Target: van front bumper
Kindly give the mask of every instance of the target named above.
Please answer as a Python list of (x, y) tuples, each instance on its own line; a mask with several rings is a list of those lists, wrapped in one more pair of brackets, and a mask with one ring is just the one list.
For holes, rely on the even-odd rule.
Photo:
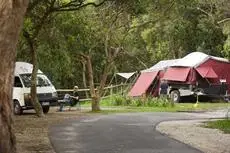
[[(47, 106), (56, 104), (58, 99), (57, 97), (52, 97), (46, 98), (44, 97), (42, 98), (38, 96), (39, 103), (43, 106)], [(31, 99), (27, 99), (26, 101), (25, 99), (25, 109), (32, 109), (33, 107), (33, 103), (32, 105)]]

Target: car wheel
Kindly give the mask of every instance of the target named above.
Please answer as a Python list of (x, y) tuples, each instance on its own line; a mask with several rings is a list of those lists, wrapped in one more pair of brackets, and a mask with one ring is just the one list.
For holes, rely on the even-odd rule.
[(43, 113), (46, 114), (50, 111), (49, 110), (50, 106), (43, 106), (42, 109), (43, 109)]
[(180, 92), (177, 90), (173, 90), (172, 92), (171, 90), (170, 96), (171, 100), (176, 103), (178, 103), (180, 100)]
[(23, 112), (22, 108), (17, 100), (15, 100), (14, 103), (14, 114), (17, 115), (21, 115)]

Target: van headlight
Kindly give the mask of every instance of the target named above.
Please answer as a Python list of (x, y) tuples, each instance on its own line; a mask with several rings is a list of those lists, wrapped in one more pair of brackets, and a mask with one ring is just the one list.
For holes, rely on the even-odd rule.
[(57, 92), (53, 92), (52, 95), (52, 97), (58, 97), (58, 96)]

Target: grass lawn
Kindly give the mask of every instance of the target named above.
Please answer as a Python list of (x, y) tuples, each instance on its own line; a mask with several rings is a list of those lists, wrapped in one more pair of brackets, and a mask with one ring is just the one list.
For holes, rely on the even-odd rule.
[(205, 127), (209, 128), (218, 129), (224, 132), (224, 133), (228, 133), (229, 135), (230, 131), (230, 120), (224, 119), (226, 120), (222, 120), (212, 121), (206, 122), (206, 123)]
[[(102, 113), (116, 113), (135, 112), (174, 112), (193, 111), (204, 111), (216, 109), (225, 108), (229, 106), (230, 108), (230, 104), (226, 103), (199, 103), (197, 107), (194, 107), (194, 103), (179, 103), (174, 105), (174, 107), (157, 107), (151, 106), (153, 107), (139, 106), (113, 106), (105, 104), (102, 103), (101, 106), (102, 111), (99, 112)], [(90, 102), (88, 102), (81, 106), (84, 108), (90, 107)]]

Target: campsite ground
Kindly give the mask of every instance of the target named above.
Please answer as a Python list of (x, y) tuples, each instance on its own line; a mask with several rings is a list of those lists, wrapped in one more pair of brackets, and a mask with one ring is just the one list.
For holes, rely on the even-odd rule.
[[(167, 135), (170, 137), (190, 145), (200, 150), (205, 153), (229, 153), (230, 151), (230, 134), (226, 134), (222, 131), (217, 128), (221, 126), (215, 126), (215, 128), (206, 128), (207, 124), (207, 119), (203, 120), (185, 120), (171, 121), (161, 122), (156, 128), (158, 131)], [(211, 120), (208, 119), (209, 122), (214, 122), (215, 125), (216, 123), (217, 122), (227, 122), (225, 121), (215, 120), (211, 119)], [(225, 125), (225, 129), (230, 129), (230, 125), (226, 126)]]
[(48, 130), (49, 126), (61, 123), (62, 122), (71, 119), (79, 119), (91, 115), (84, 112), (76, 111), (56, 112), (56, 108), (52, 108), (48, 114), (43, 118), (40, 118), (36, 117), (33, 111), (26, 111), (23, 115), (19, 116), (15, 116), (15, 129), (17, 142), (17, 146), (18, 152), (23, 153), (54, 153), (53, 149), (50, 143), (48, 136)]
[(135, 107), (121, 106), (117, 107), (113, 106), (105, 106), (101, 107), (104, 108), (102, 112), (97, 114), (93, 113), (89, 113), (89, 106), (83, 106), (81, 111), (72, 111), (56, 112), (57, 107), (52, 108), (50, 112), (46, 116), (45, 118), (39, 118), (35, 117), (33, 112), (29, 111), (24, 114), (20, 116), (15, 116), (15, 127), (17, 142), (18, 152), (29, 153), (52, 153), (54, 152), (51, 146), (48, 136), (48, 128), (52, 125), (58, 124), (64, 121), (71, 119), (79, 119), (87, 118), (91, 116), (99, 115), (103, 114), (131, 112), (158, 112), (163, 111), (174, 112), (178, 110), (180, 111), (193, 110), (199, 110), (199, 111), (216, 108), (222, 108), (227, 106), (229, 104), (223, 103), (216, 103), (212, 104), (206, 103), (208, 104), (200, 104), (198, 108), (193, 108), (193, 104), (178, 104), (173, 108), (165, 108), (160, 107), (156, 108), (150, 107)]

